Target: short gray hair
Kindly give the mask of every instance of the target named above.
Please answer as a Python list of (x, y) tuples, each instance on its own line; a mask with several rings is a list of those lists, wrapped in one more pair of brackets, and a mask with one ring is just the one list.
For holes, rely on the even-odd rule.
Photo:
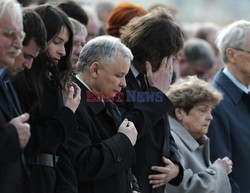
[(0, 23), (1, 21), (3, 16), (8, 12), (9, 12), (9, 15), (11, 18), (12, 23), (15, 24), (14, 22), (16, 21), (17, 22), (21, 21), (22, 23), (22, 8), (20, 4), (15, 0), (1, 0), (0, 3)]
[(120, 39), (111, 36), (105, 35), (104, 36), (100, 36), (95, 38), (91, 40), (86, 44), (85, 45), (82, 50), (79, 57), (78, 70), (79, 72), (83, 72), (86, 68), (86, 66), (90, 66), (91, 64), (95, 62), (99, 62), (105, 64), (112, 64), (115, 62), (114, 60), (117, 55), (120, 54), (126, 58), (128, 58), (130, 61), (133, 60), (133, 56), (129, 48), (128, 48), (122, 43), (121, 43)]
[(226, 53), (227, 48), (235, 48), (244, 49), (246, 42), (247, 39), (250, 35), (250, 22), (243, 20), (239, 20), (226, 27), (220, 31), (216, 40), (217, 45), (222, 55), (224, 62), (227, 63), (228, 61), (228, 59)]

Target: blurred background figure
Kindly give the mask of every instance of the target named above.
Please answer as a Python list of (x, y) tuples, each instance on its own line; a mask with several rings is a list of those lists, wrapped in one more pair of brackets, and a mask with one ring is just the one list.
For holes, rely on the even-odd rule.
[(111, 12), (107, 21), (107, 28), (106, 30), (108, 35), (110, 35), (116, 37), (120, 37), (120, 31), (121, 27), (126, 25), (130, 20), (136, 17), (144, 16), (147, 12), (142, 6), (136, 5), (128, 2), (125, 2), (118, 4)]
[(85, 44), (86, 43), (87, 31), (86, 27), (76, 20), (72, 18), (69, 18), (69, 19), (71, 23), (74, 35), (73, 36), (73, 45), (71, 57), (72, 70), (73, 74), (77, 74), (78, 70), (77, 68), (77, 64), (79, 56), (81, 50)]
[(166, 9), (169, 14), (171, 15), (175, 22), (178, 22), (179, 21), (179, 17), (177, 7), (174, 6), (168, 3), (155, 3), (151, 5), (148, 9), (149, 13), (150, 12), (155, 9), (159, 7)]
[(166, 193), (172, 192), (179, 193), (231, 193), (231, 189), (228, 176), (226, 175), (232, 172), (232, 162), (227, 156), (222, 159), (218, 159), (212, 163), (210, 162), (209, 140), (206, 135), (208, 130), (209, 125), (213, 118), (211, 114), (212, 109), (222, 100), (222, 94), (211, 86), (209, 83), (199, 79), (195, 76), (189, 76), (179, 80), (174, 84), (170, 86), (167, 94), (173, 104), (173, 109), (170, 113), (169, 121), (170, 121), (171, 132), (179, 149), (181, 156), (181, 162), (184, 169), (184, 176), (180, 185), (174, 186), (170, 184), (166, 184)]
[(88, 23), (88, 16), (84, 9), (82, 8), (80, 4), (72, 0), (54, 0), (56, 1), (52, 1), (51, 4), (54, 5), (58, 7), (68, 15), (66, 16), (73, 18), (81, 23), (86, 26)]
[(96, 12), (97, 12), (100, 23), (100, 26), (99, 35), (103, 35), (106, 34), (106, 28), (107, 20), (109, 16), (109, 15), (113, 9), (115, 5), (112, 2), (108, 1), (99, 1), (101, 2), (97, 2), (97, 4), (95, 6)]
[(218, 25), (214, 23), (210, 22), (206, 22), (198, 24), (196, 29), (194, 32), (194, 37), (202, 39), (208, 42), (212, 47), (214, 51), (215, 55), (215, 62), (211, 69), (207, 72), (209, 82), (212, 81), (213, 78), (215, 74), (223, 68), (224, 64), (220, 53), (215, 41), (217, 36), (217, 34), (221, 27)]
[(99, 35), (100, 23), (97, 13), (93, 6), (88, 6), (85, 5), (81, 7), (86, 11), (88, 18), (88, 23), (86, 27), (87, 29), (88, 34), (86, 39), (86, 43), (87, 42), (92, 39), (98, 36)]
[(196, 38), (192, 38), (185, 41), (183, 50), (180, 53), (175, 61), (175, 65), (177, 65), (177, 73), (179, 69), (179, 76), (182, 77), (190, 75), (197, 75), (197, 77), (206, 80), (208, 79), (208, 72), (213, 66), (215, 62), (215, 55), (213, 50), (209, 43), (204, 40), (203, 40)]

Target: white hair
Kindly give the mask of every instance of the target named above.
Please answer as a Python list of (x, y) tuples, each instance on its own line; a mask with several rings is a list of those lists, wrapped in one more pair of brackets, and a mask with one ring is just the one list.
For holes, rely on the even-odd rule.
[(220, 31), (217, 37), (216, 42), (219, 49), (222, 55), (224, 62), (227, 63), (228, 61), (226, 53), (227, 48), (245, 49), (245, 48), (247, 41), (247, 40), (250, 36), (250, 22), (245, 20), (239, 20), (224, 28)]
[(20, 4), (15, 0), (0, 0), (0, 25), (3, 18), (7, 13), (10, 18), (13, 24), (16, 24), (20, 22), (22, 23), (22, 8)]

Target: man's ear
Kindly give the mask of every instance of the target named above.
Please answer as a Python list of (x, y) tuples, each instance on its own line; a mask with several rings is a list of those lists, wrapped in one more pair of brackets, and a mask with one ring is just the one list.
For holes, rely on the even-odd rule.
[(100, 69), (100, 64), (97, 62), (95, 62), (91, 64), (90, 69), (90, 74), (93, 76), (91, 77), (97, 78), (98, 77), (98, 73)]
[(226, 55), (228, 59), (229, 63), (230, 63), (234, 64), (235, 62), (235, 52), (233, 48), (227, 48), (226, 51)]

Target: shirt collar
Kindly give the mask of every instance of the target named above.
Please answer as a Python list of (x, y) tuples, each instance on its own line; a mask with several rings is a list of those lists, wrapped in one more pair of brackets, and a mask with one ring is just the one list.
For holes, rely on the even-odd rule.
[(139, 71), (135, 68), (133, 64), (131, 64), (131, 70), (135, 78), (136, 77), (137, 77), (139, 73)]
[(89, 90), (91, 90), (89, 86), (82, 80), (77, 76), (79, 75), (74, 76)]
[(247, 87), (236, 79), (233, 75), (228, 69), (229, 68), (224, 68), (223, 71), (224, 74), (236, 85), (239, 89), (245, 93), (249, 93), (250, 91), (250, 86)]

